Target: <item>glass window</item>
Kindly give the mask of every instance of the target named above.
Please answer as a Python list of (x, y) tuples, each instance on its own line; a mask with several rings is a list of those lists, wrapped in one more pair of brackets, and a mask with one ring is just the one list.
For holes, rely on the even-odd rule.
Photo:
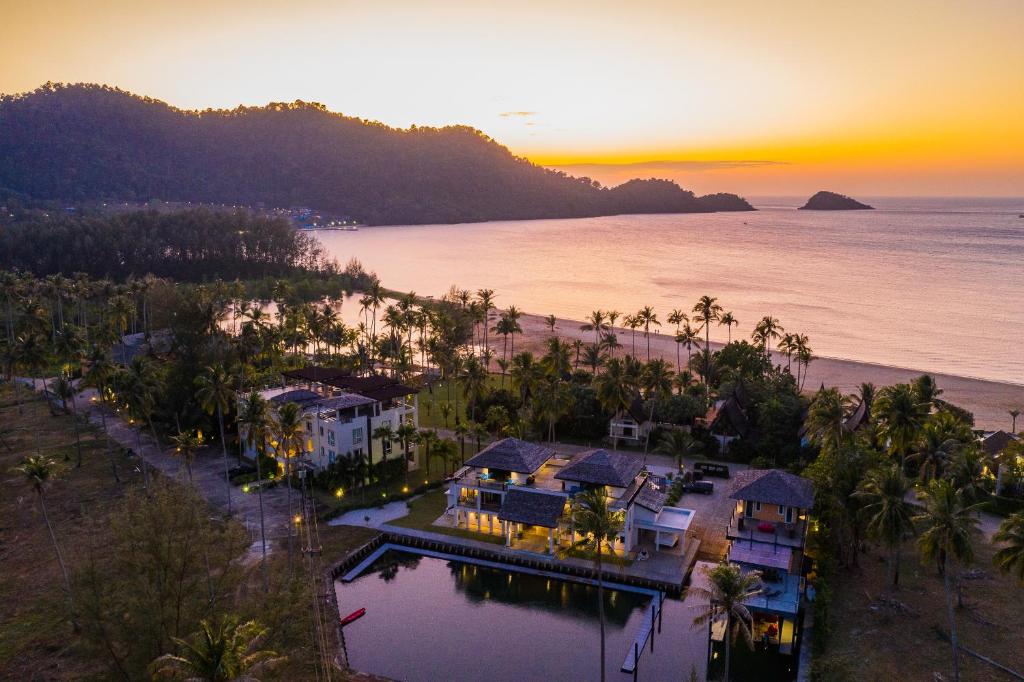
[(328, 445), (332, 446), (336, 445), (336, 437), (334, 431), (328, 431)]
[(353, 444), (357, 444), (363, 442), (363, 429), (360, 427), (352, 429), (352, 440)]

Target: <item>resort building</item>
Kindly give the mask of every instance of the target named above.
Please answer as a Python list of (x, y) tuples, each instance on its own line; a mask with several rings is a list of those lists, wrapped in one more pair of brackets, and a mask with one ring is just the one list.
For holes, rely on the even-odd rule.
[(619, 441), (636, 444), (647, 438), (652, 428), (652, 423), (644, 412), (642, 399), (638, 395), (630, 404), (628, 408), (618, 410), (609, 422), (609, 437), (616, 446)]
[[(736, 475), (729, 496), (736, 502), (727, 532), (729, 542), (728, 560), (746, 570), (758, 570), (762, 575), (763, 593), (745, 603), (753, 615), (753, 631), (757, 651), (771, 656), (782, 669), (795, 671), (797, 666), (801, 626), (804, 607), (804, 549), (809, 511), (813, 506), (813, 489), (810, 480), (778, 470), (744, 470)], [(721, 640), (724, 631), (722, 627), (712, 629), (712, 646)]]
[(696, 420), (696, 425), (705, 427), (719, 444), (719, 452), (725, 454), (732, 441), (750, 436), (753, 430), (753, 422), (748, 416), (752, 407), (752, 403), (742, 383), (737, 383), (730, 395), (715, 402), (703, 417)]
[[(299, 461), (319, 471), (343, 457), (366, 456), (369, 465), (404, 455), (399, 445), (391, 440), (373, 437), (378, 428), (388, 426), (394, 431), (405, 422), (418, 428), (418, 410), (417, 389), (400, 384), (396, 379), (380, 376), (355, 377), (335, 368), (310, 367), (284, 372), (282, 386), (262, 391), (261, 395), (276, 409), (288, 402), (297, 403), (302, 410), (307, 436)], [(407, 465), (411, 470), (417, 467), (414, 449)], [(268, 444), (269, 454), (274, 455), (275, 441)], [(254, 448), (247, 446), (247, 455), (255, 456)]]
[(557, 547), (570, 547), (577, 538), (570, 511), (572, 497), (585, 490), (604, 489), (611, 509), (624, 511), (623, 530), (611, 550), (623, 555), (648, 547), (653, 551), (663, 550), (681, 554), (686, 546), (686, 533), (693, 515), (693, 511), (665, 506), (666, 491), (644, 472), (640, 456), (632, 453), (610, 452), (602, 449), (583, 452), (570, 459), (558, 458), (549, 448), (512, 438), (507, 438), (490, 445), (466, 462), (466, 466), (455, 474), (448, 492), (448, 507), (455, 526), (479, 533), (500, 536), (508, 547), (554, 554)]

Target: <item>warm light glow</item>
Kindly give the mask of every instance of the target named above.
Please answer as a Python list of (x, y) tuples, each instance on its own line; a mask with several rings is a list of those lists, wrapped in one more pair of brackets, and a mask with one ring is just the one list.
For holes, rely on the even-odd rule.
[(649, 0), (627, 3), (559, 2), (483, 3), (455, 0), (362, 3), (307, 0), (251, 6), (225, 0), (183, 0), (177, 4), (129, 2), (80, 3), (61, 1), (7, 4), (0, 50), (0, 92), (26, 92), (48, 81), (103, 82), (189, 108), (224, 107), (301, 99), (395, 126), (469, 124), (533, 160), (614, 183), (628, 177), (669, 176), (700, 192), (724, 190), (752, 194), (804, 194), (824, 188), (863, 194), (1019, 194), (1024, 180), (1024, 90), (1019, 85), (1024, 59), (1020, 36), (1024, 10), (1021, 2), (939, 3), (920, 0), (825, 3), (736, 1), (695, 3)]
[(407, 486), (403, 486), (402, 491), (404, 493), (408, 493), (409, 490)]
[(293, 520), (295, 524), (297, 524), (301, 523), (302, 517), (301, 519), (301, 515), (295, 515)]
[(339, 498), (343, 497), (344, 491), (343, 493), (343, 489), (340, 488), (335, 491), (335, 495), (338, 499)]

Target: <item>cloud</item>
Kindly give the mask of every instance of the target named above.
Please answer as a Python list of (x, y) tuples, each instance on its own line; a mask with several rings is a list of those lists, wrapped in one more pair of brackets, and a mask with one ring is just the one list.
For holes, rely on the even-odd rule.
[(531, 117), (537, 115), (538, 112), (532, 111), (506, 111), (499, 114), (500, 117)]
[(574, 169), (607, 170), (607, 171), (637, 169), (685, 172), (693, 172), (789, 165), (788, 162), (768, 160), (655, 160), (651, 161), (623, 163), (605, 162), (561, 164), (552, 164), (560, 169), (569, 170)]

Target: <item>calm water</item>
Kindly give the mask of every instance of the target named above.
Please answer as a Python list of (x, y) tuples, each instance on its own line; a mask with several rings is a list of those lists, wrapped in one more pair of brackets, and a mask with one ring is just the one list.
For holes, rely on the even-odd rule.
[[(782, 198), (754, 200), (759, 212), (700, 215), (618, 216), (586, 219), (364, 228), (357, 232), (320, 232), (321, 242), (343, 263), (355, 255), (389, 287), (440, 296), (453, 284), (473, 290), (484, 286), (496, 290), (498, 306), (515, 305), (529, 312), (581, 318), (595, 308), (632, 312), (647, 304), (655, 307), (663, 321), (673, 307), (688, 309), (701, 294), (713, 295), (741, 321), (732, 333), (747, 336), (756, 320), (770, 312), (788, 329), (808, 334), (817, 355), (1024, 384), (1024, 267), (1024, 199), (865, 199), (879, 210), (856, 212), (807, 212), (793, 210), (800, 201)], [(725, 328), (713, 330), (713, 339), (725, 340)]]
[[(598, 678), (599, 627), (597, 617), (596, 589), (572, 583), (391, 551), (354, 582), (338, 586), (339, 603), (343, 615), (365, 606), (368, 614), (345, 630), (352, 667), (402, 680), (486, 680), (490, 682), (534, 680), (593, 680)], [(640, 660), (640, 680), (679, 679), (693, 664), (681, 639), (707, 636), (690, 628), (694, 613), (676, 600), (666, 600), (662, 635), (655, 641), (655, 654), (645, 651)], [(608, 678), (625, 682), (633, 676), (618, 672), (642, 619), (649, 596), (608, 590), (605, 595)]]

